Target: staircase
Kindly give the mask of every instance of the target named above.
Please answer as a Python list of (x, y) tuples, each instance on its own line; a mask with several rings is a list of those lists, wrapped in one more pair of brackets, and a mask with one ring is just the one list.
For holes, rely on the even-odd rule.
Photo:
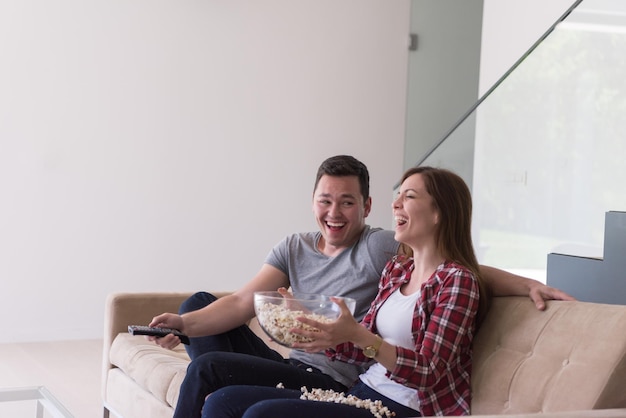
[(580, 300), (590, 302), (626, 305), (626, 212), (609, 211), (605, 215), (604, 258), (592, 258), (553, 253), (548, 254), (547, 269), (547, 284), (565, 291)]

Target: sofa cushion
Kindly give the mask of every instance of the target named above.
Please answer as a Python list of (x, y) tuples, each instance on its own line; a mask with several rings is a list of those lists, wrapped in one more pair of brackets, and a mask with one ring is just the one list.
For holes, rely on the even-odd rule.
[(161, 401), (172, 406), (176, 405), (180, 386), (184, 378), (190, 360), (182, 344), (171, 350), (164, 349), (149, 341), (142, 336), (134, 336), (127, 333), (120, 333), (113, 341), (109, 355), (111, 364), (117, 367)]

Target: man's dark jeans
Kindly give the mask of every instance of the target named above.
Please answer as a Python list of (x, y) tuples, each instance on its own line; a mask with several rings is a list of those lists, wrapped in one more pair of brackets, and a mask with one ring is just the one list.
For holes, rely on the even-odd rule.
[[(302, 363), (285, 359), (277, 352), (271, 349), (248, 327), (244, 325), (222, 334), (206, 337), (191, 338), (190, 344), (186, 348), (191, 360), (186, 376), (181, 386), (174, 418), (191, 418), (200, 417), (203, 404), (207, 395), (225, 386), (238, 385), (276, 386), (281, 382), (286, 388), (299, 389), (303, 386), (343, 391), (347, 388), (328, 376)], [(182, 304), (179, 313), (185, 313), (199, 309), (215, 301), (217, 297), (205, 292), (200, 292), (193, 295)]]

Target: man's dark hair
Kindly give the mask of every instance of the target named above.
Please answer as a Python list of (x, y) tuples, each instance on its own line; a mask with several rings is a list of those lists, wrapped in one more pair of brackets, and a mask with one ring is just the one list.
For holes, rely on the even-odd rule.
[(369, 173), (367, 167), (361, 162), (352, 156), (344, 155), (338, 155), (327, 159), (321, 164), (318, 170), (314, 187), (315, 190), (322, 176), (326, 175), (338, 177), (349, 176), (356, 176), (358, 179), (361, 193), (365, 202), (369, 197)]

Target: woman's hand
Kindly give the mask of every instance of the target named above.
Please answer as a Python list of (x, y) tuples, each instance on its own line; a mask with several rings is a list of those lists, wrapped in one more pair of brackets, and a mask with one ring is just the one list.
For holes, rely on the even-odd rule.
[(313, 340), (310, 342), (294, 343), (293, 348), (301, 349), (307, 352), (319, 352), (329, 348), (335, 348), (338, 344), (351, 341), (356, 332), (361, 326), (353, 316), (342, 298), (331, 298), (333, 302), (339, 306), (341, 311), (340, 315), (334, 322), (326, 323), (320, 322), (304, 317), (297, 317), (299, 321), (316, 329), (314, 330), (306, 330), (299, 328), (292, 329), (291, 332)]

